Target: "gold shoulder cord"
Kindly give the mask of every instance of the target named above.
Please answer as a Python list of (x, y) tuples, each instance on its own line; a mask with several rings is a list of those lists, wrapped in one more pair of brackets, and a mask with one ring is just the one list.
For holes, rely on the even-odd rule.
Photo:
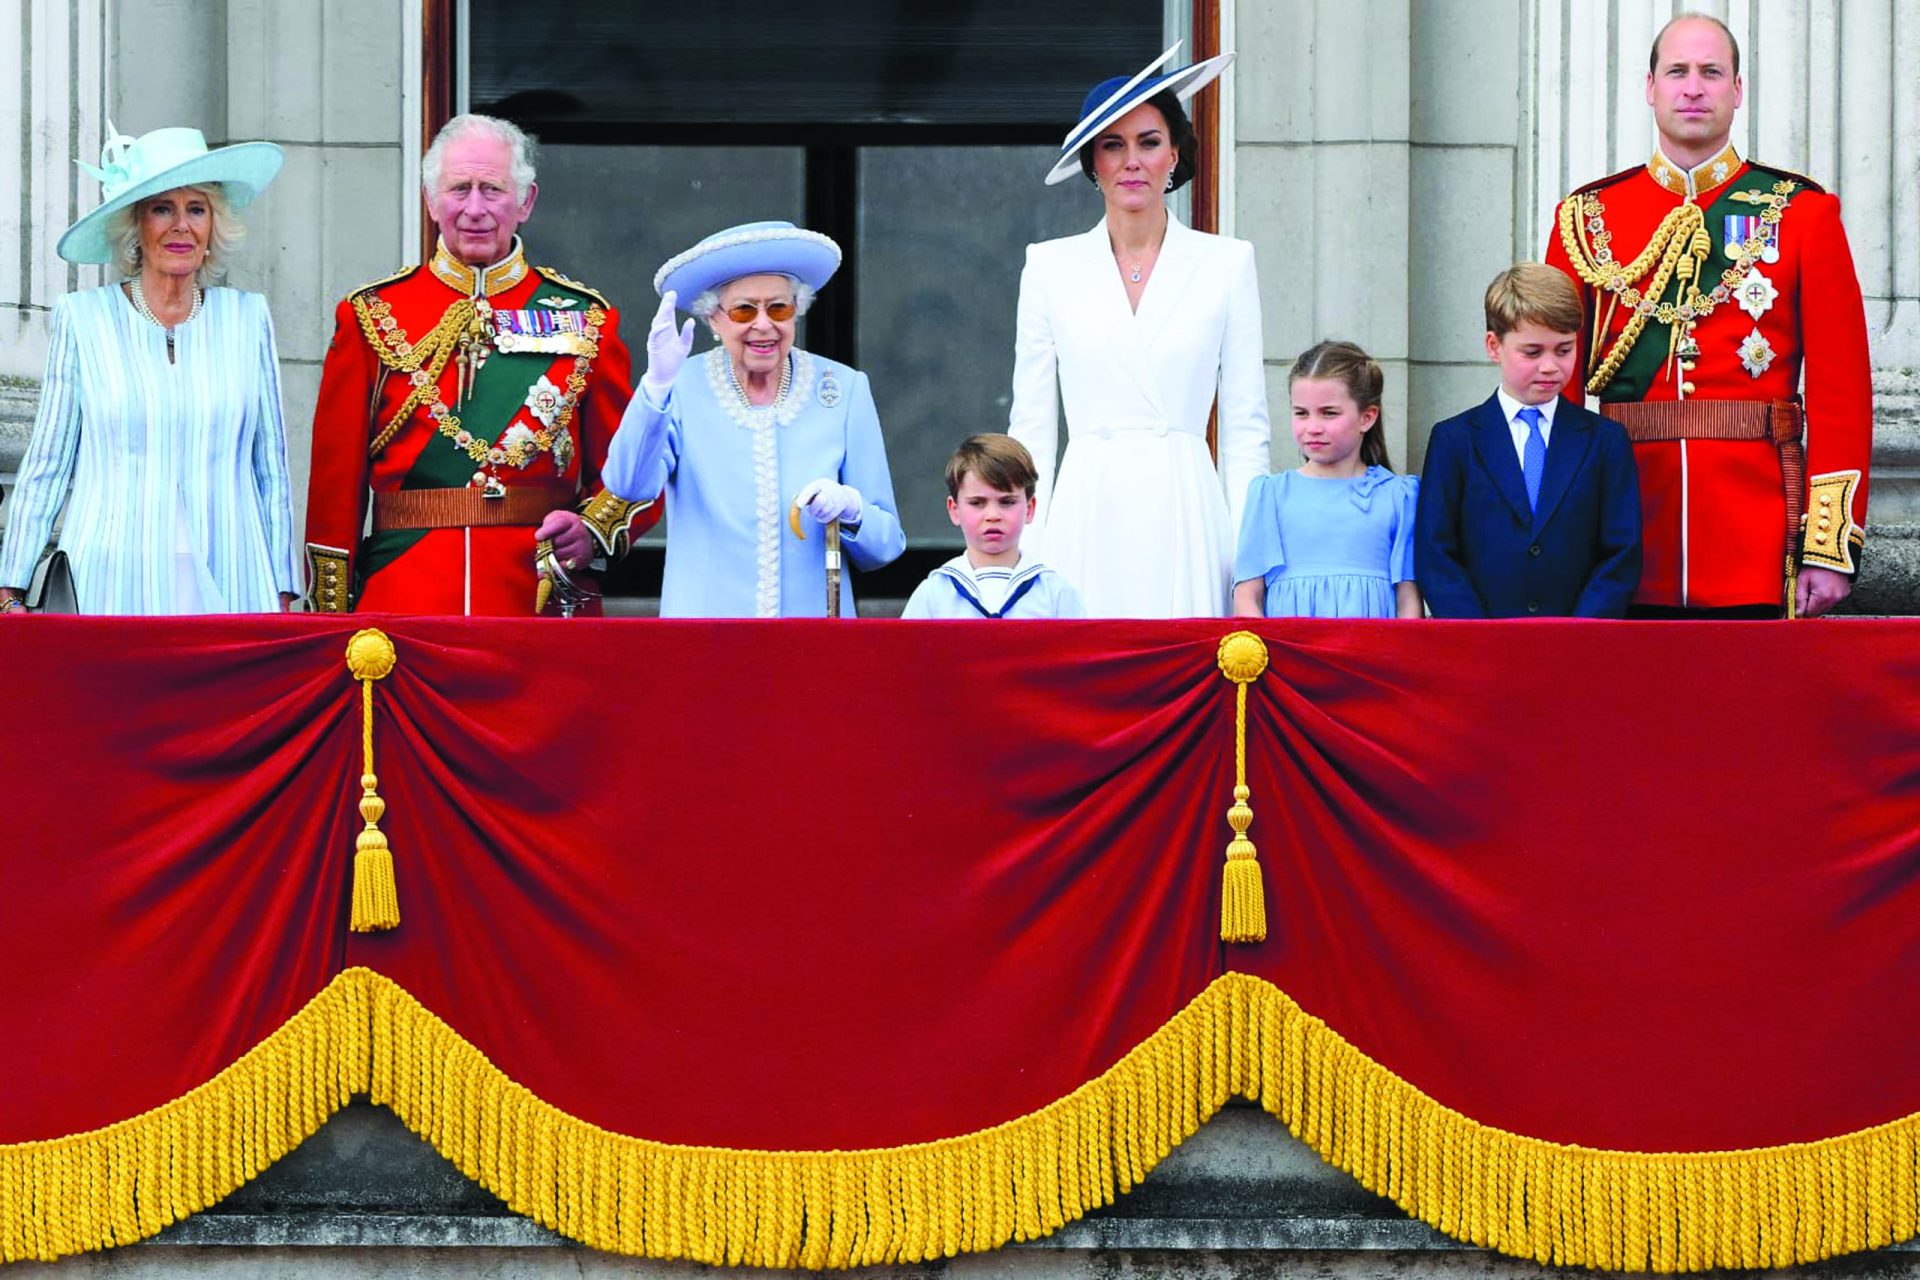
[(586, 295), (602, 308), (611, 309), (612, 304), (604, 295), (592, 287), (565, 275), (552, 267), (536, 266), (534, 269), (543, 276), (556, 283)]
[[(383, 365), (410, 378), (412, 391), (370, 444), (368, 454), (377, 456), (419, 406), (435, 395), (438, 382), (456, 349), (459, 337), (466, 332), (476, 316), (473, 301), (465, 298), (450, 305), (436, 326), (417, 343), (411, 343), (399, 329), (387, 303), (376, 295), (356, 295), (351, 302), (369, 344)], [(452, 430), (459, 430), (458, 419), (452, 421)]]
[[(1633, 349), (1653, 312), (1637, 305), (1643, 297), (1630, 283), (1641, 278), (1657, 259), (1658, 265), (1644, 297), (1656, 299), (1662, 296), (1676, 272), (1684, 282), (1694, 277), (1697, 267), (1712, 250), (1704, 228), (1704, 216), (1695, 204), (1682, 204), (1665, 216), (1641, 254), (1624, 267), (1612, 260), (1602, 217), (1604, 209), (1597, 195), (1589, 194), (1577, 202), (1570, 200), (1562, 206), (1560, 221), (1561, 241), (1581, 278), (1599, 293), (1609, 294), (1634, 307), (1634, 314), (1587, 381), (1588, 394), (1599, 394), (1611, 381)], [(1594, 233), (1596, 254), (1589, 256), (1579, 234), (1583, 220)]]
[[(1702, 209), (1688, 200), (1664, 217), (1642, 252), (1624, 267), (1613, 259), (1604, 218), (1604, 206), (1596, 192), (1563, 202), (1559, 218), (1560, 238), (1578, 276), (1598, 293), (1611, 294), (1635, 313), (1588, 381), (1586, 390), (1593, 395), (1606, 388), (1630, 354), (1650, 319), (1675, 329), (1699, 323), (1730, 297), (1765, 249), (1768, 237), (1758, 235), (1746, 243), (1710, 293), (1702, 293), (1698, 284), (1713, 247)], [(1730, 198), (1763, 207), (1761, 220), (1776, 226), (1798, 183), (1782, 179), (1767, 193), (1739, 191)], [(1676, 274), (1683, 284), (1679, 303), (1659, 301)], [(1644, 293), (1634, 285), (1651, 267), (1655, 272)], [(1583, 242), (1582, 230), (1592, 232), (1592, 249)]]

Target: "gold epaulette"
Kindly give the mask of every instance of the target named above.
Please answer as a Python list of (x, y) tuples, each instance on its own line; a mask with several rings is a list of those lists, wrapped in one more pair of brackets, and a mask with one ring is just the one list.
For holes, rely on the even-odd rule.
[(558, 284), (585, 294), (600, 304), (603, 308), (612, 309), (612, 304), (602, 293), (583, 283), (567, 276), (553, 268), (545, 266), (537, 266), (533, 268), (544, 277)]
[(1794, 183), (1800, 188), (1817, 193), (1825, 194), (1826, 190), (1822, 185), (1803, 175), (1777, 166), (1760, 162), (1749, 158), (1747, 162), (1749, 167)]
[(408, 277), (420, 270), (420, 264), (414, 264), (402, 268), (389, 275), (350, 290), (346, 296), (350, 300), (389, 284), (395, 283)]
[(1575, 189), (1570, 195), (1575, 196), (1595, 192), (1629, 178), (1646, 169), (1646, 165), (1642, 163), (1601, 178)]

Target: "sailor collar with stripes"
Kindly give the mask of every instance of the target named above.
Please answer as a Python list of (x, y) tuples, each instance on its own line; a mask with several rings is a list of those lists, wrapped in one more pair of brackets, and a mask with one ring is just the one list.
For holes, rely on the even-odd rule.
[(934, 577), (946, 577), (960, 597), (984, 617), (1004, 618), (1026, 594), (1038, 585), (1047, 566), (1025, 555), (1015, 566), (973, 566), (963, 551), (934, 571)]

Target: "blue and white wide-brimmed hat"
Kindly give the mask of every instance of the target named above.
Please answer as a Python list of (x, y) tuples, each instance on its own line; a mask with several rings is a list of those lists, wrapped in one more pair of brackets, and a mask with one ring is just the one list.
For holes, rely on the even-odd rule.
[(251, 202), (277, 175), (285, 159), (281, 148), (270, 142), (247, 142), (209, 150), (201, 130), (183, 127), (163, 128), (134, 138), (118, 134), (109, 120), (99, 168), (76, 161), (83, 170), (102, 183), (102, 204), (69, 226), (55, 248), (60, 257), (72, 263), (108, 263), (114, 254), (105, 229), (111, 215), (140, 201), (176, 188), (219, 186), (228, 206), (237, 210)]
[(1079, 150), (1113, 123), (1158, 94), (1171, 93), (1183, 103), (1219, 76), (1235, 58), (1234, 52), (1226, 52), (1166, 74), (1153, 74), (1177, 54), (1182, 44), (1178, 41), (1133, 77), (1113, 77), (1094, 87), (1085, 98), (1079, 122), (1069, 131), (1062, 145), (1060, 158), (1046, 176), (1047, 185), (1057, 184), (1080, 172)]
[(678, 306), (687, 310), (702, 293), (743, 277), (764, 274), (786, 274), (817, 291), (835, 274), (843, 257), (839, 245), (829, 237), (785, 221), (763, 221), (738, 225), (710, 235), (662, 265), (653, 279), (657, 293), (676, 292)]

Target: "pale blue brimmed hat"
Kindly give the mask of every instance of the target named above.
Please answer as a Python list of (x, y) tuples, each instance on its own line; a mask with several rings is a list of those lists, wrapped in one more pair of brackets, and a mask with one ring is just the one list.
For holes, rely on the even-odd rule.
[(1092, 88), (1084, 101), (1080, 119), (1064, 139), (1059, 158), (1044, 181), (1051, 186), (1080, 173), (1080, 149), (1133, 109), (1160, 93), (1170, 93), (1184, 102), (1219, 76), (1236, 57), (1229, 51), (1165, 74), (1153, 74), (1177, 54), (1182, 44), (1178, 41), (1133, 77), (1113, 77)]
[(818, 291), (838, 269), (843, 253), (832, 238), (785, 221), (763, 221), (743, 224), (712, 234), (660, 266), (653, 283), (657, 293), (676, 292), (679, 307), (686, 310), (700, 294), (742, 277), (763, 274), (784, 274)]
[(218, 186), (228, 205), (236, 211), (251, 202), (278, 174), (284, 158), (281, 148), (269, 142), (247, 142), (209, 150), (201, 130), (183, 127), (163, 128), (134, 138), (118, 134), (109, 120), (99, 168), (75, 161), (83, 170), (102, 183), (102, 203), (67, 229), (56, 246), (60, 257), (72, 263), (108, 263), (114, 252), (105, 227), (111, 215), (140, 201), (176, 188)]

